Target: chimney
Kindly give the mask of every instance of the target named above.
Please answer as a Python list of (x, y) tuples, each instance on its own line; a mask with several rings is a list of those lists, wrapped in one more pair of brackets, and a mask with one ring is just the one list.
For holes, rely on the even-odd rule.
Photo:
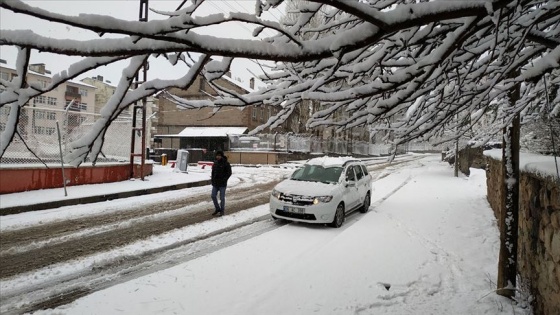
[(103, 76), (97, 75), (97, 77), (95, 79), (99, 81), (103, 82), (104, 79)]
[(29, 66), (29, 70), (39, 73), (44, 75), (46, 71), (45, 64), (43, 63), (38, 63), (36, 64), (30, 64)]
[(254, 89), (255, 80), (254, 78), (250, 78), (250, 88), (253, 89)]

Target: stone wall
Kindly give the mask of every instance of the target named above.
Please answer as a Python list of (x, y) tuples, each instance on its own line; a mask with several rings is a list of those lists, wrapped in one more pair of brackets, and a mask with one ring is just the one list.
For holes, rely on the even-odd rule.
[[(522, 171), (520, 181), (520, 194), (518, 254), (518, 272), (521, 282), (526, 285), (534, 298), (533, 307), (535, 314), (560, 314), (560, 185), (551, 178), (545, 178)], [(488, 200), (498, 219), (502, 208), (502, 196), (501, 180), (502, 170), (501, 161), (487, 157), (487, 178)]]
[[(480, 147), (475, 148), (468, 146), (459, 151), (458, 158), (458, 163), (459, 171), (468, 176), (470, 175), (470, 168), (486, 169), (486, 161), (483, 152), (484, 148)], [(455, 156), (444, 152), (442, 155), (442, 159), (446, 161), (451, 165), (453, 165), (455, 161)]]
[(464, 174), (468, 176), (470, 175), (470, 167), (482, 169), (485, 169), (486, 163), (483, 153), (483, 148), (479, 147), (475, 148), (468, 146), (463, 149), (464, 150), (459, 151), (459, 170)]

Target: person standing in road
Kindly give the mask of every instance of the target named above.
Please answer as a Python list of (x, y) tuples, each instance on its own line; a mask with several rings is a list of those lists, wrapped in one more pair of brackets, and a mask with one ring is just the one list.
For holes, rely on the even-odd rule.
[[(227, 182), (230, 177), (232, 173), (230, 164), (227, 160), (222, 151), (217, 151), (215, 156), (215, 160), (213, 166), (212, 165), (211, 178), (212, 190), (211, 197), (215, 207), (215, 212), (211, 215), (216, 216), (220, 216), (224, 215), (225, 207), (225, 193), (227, 185)], [(220, 202), (218, 205), (217, 195), (218, 191), (220, 194)]]

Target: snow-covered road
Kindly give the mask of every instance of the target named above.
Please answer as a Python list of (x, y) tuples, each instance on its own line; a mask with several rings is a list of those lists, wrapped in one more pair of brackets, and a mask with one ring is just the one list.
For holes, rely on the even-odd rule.
[[(62, 292), (73, 292), (69, 300), (87, 295), (70, 304), (60, 306), (56, 309), (36, 312), (42, 314), (340, 314), (511, 314), (512, 308), (507, 300), (493, 294), (498, 247), (498, 234), (494, 218), (486, 200), (484, 172), (475, 170), (470, 178), (453, 178), (451, 169), (434, 155), (415, 161), (373, 170), (373, 194), (371, 211), (365, 215), (356, 213), (349, 216), (343, 228), (336, 229), (304, 224), (279, 224), (268, 219), (268, 206), (264, 205), (238, 212), (218, 219), (184, 227), (115, 249), (25, 273), (2, 281), (1, 290), (12, 295), (8, 307), (1, 305), (5, 312)], [(258, 174), (241, 176), (258, 181), (267, 176), (260, 169)], [(11, 225), (14, 229), (33, 224), (21, 219), (19, 223)], [(103, 266), (98, 273), (91, 273), (97, 266)], [(252, 181), (243, 181), (250, 186)]]

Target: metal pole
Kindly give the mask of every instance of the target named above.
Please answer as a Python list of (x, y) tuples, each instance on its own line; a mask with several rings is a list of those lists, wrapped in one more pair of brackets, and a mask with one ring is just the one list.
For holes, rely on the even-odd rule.
[[(146, 127), (146, 107), (147, 99), (142, 97), (141, 105), (133, 105), (132, 121), (131, 140), (130, 167), (129, 168), (130, 178), (134, 178), (134, 157), (139, 156), (141, 160), (140, 165), (140, 174), (141, 180), (144, 180), (144, 174), (146, 147), (146, 141), (145, 137)], [(148, 0), (140, 0), (139, 17), (139, 21), (144, 22), (148, 22), (148, 13), (149, 11)], [(141, 153), (137, 154), (135, 152), (135, 139), (137, 130), (141, 132)], [(146, 61), (142, 68), (142, 82), (146, 82), (147, 78), (148, 62)], [(142, 109), (142, 124), (140, 128), (137, 128), (136, 124), (137, 116), (137, 109)], [(140, 71), (136, 73), (134, 87), (138, 89), (140, 77)]]
[(58, 134), (59, 150), (61, 162), (61, 167), (63, 180), (63, 184), (65, 196), (67, 196), (66, 181), (65, 173), (64, 169), (64, 165), (62, 148), (61, 139), (61, 135), (58, 121), (56, 121), (57, 131)]

